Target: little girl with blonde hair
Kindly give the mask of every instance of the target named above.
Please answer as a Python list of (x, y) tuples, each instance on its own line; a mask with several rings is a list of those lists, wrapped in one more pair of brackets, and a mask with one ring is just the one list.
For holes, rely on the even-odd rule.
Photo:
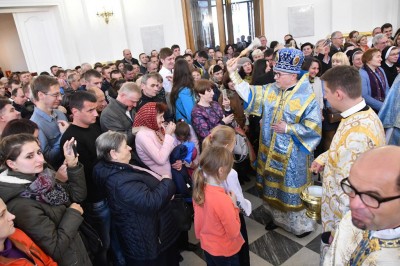
[[(235, 169), (231, 169), (228, 175), (226, 180), (222, 181), (222, 185), (227, 193), (232, 192), (236, 195), (238, 208), (242, 211), (239, 214), (241, 225), (240, 231), (245, 241), (239, 253), (240, 265), (242, 266), (246, 266), (250, 265), (249, 251), (247, 231), (244, 215), (249, 216), (252, 211), (252, 206), (250, 201), (244, 198), (243, 192), (239, 181), (238, 174)], [(211, 130), (211, 132), (204, 140), (202, 145), (203, 151), (209, 147), (226, 147), (232, 154), (236, 141), (236, 134), (235, 130), (231, 127), (224, 125), (219, 125)], [(241, 129), (235, 129), (240, 134), (245, 134)]]
[(224, 147), (218, 146), (211, 146), (203, 150), (200, 159), (199, 166), (193, 174), (194, 184), (193, 191), (194, 223), (195, 235), (200, 241), (201, 247), (204, 251), (207, 265), (240, 265), (239, 257), (238, 253), (244, 243), (243, 237), (240, 232), (240, 225), (239, 210), (236, 197), (233, 192), (226, 193), (222, 183), (227, 177), (233, 166), (233, 157), (231, 152)]

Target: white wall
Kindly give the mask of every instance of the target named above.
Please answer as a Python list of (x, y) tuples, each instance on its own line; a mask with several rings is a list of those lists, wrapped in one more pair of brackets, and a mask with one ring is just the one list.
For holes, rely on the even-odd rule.
[(344, 33), (348, 33), (353, 30), (364, 31), (370, 31), (374, 28), (388, 22), (392, 23), (394, 33), (400, 25), (399, 0), (382, 0), (378, 1), (374, 0), (282, 0), (278, 1), (272, 0), (264, 0), (264, 10), (265, 32), (269, 42), (275, 40), (282, 43), (284, 35), (289, 34), (288, 15), (288, 7), (308, 5), (311, 4), (314, 8), (314, 36), (300, 37), (295, 38), (298, 44), (308, 41), (314, 43), (320, 39), (325, 38), (334, 31), (339, 30)]
[[(175, 43), (185, 48), (185, 36), (183, 24), (181, 2), (177, 0), (149, 0), (145, 1), (137, 0), (112, 0), (107, 1), (103, 0), (64, 0), (63, 4), (65, 8), (66, 18), (66, 36), (74, 41), (75, 50), (78, 56), (78, 61), (70, 62), (70, 66), (85, 62), (93, 63), (97, 61), (103, 62), (108, 61), (112, 61), (123, 58), (122, 53), (123, 49), (127, 48), (131, 49), (133, 56), (137, 59), (139, 54), (157, 47), (144, 47), (142, 41), (140, 27), (160, 25), (164, 25), (164, 41), (163, 46), (170, 46)], [(105, 10), (111, 10), (114, 14), (110, 19), (109, 24), (105, 23), (103, 18), (97, 17), (96, 13)]]
[(21, 46), (17, 31), (12, 14), (0, 14), (0, 66), (4, 72), (7, 70), (17, 70), (24, 71), (28, 70), (28, 69)]
[[(181, 0), (149, 0), (145, 1), (139, 0), (37, 0), (33, 1), (27, 0), (0, 0), (1, 13), (39, 12), (37, 11), (50, 12), (55, 18), (61, 40), (64, 60), (51, 60), (49, 57), (46, 69), (35, 69), (31, 67), (28, 71), (36, 71), (47, 70), (50, 65), (60, 65), (65, 68), (71, 68), (84, 62), (90, 63), (112, 61), (123, 58), (122, 49), (129, 48), (136, 59), (141, 52), (150, 50), (154, 47), (143, 47), (140, 27), (163, 25), (164, 39), (163, 47), (177, 44), (184, 48), (186, 46), (181, 3)], [(103, 19), (95, 15), (105, 9), (113, 11), (114, 15), (110, 19), (109, 25), (105, 23)], [(42, 49), (41, 53), (45, 53), (46, 49), (38, 47), (35, 49)], [(20, 29), (19, 34), (27, 34)], [(13, 67), (15, 71), (21, 67)], [(4, 22), (0, 20), (1, 26)]]

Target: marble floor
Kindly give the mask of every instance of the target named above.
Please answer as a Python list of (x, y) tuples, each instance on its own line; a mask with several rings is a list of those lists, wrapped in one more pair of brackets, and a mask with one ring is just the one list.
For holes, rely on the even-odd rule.
[[(253, 211), (250, 217), (246, 217), (246, 222), (249, 240), (250, 258), (250, 262), (252, 266), (268, 266), (272, 265), (293, 266), (315, 266), (319, 265), (319, 255), (321, 227), (319, 224), (316, 231), (305, 237), (300, 239), (293, 235), (279, 228), (272, 231), (266, 231), (264, 227), (269, 220), (268, 216), (265, 212), (262, 199), (258, 196), (258, 191), (255, 186), (255, 177), (251, 181), (242, 186), (245, 198), (252, 202)], [(182, 266), (202, 266), (206, 264), (203, 258), (203, 253), (200, 247), (197, 251), (193, 252), (186, 251), (182, 253), (184, 260), (179, 264)], [(193, 225), (188, 237), (190, 242), (199, 245), (199, 241), (194, 237)]]

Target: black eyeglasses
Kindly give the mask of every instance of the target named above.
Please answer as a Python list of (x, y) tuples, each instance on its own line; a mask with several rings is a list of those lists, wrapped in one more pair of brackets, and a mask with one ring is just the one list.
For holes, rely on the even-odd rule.
[(346, 178), (341, 181), (341, 187), (345, 194), (349, 196), (351, 198), (355, 198), (356, 195), (359, 195), (362, 202), (367, 206), (376, 209), (380, 207), (380, 204), (386, 202), (394, 200), (400, 198), (400, 194), (399, 196), (390, 197), (386, 198), (379, 198), (373, 195), (371, 195), (367, 193), (359, 192), (349, 183), (348, 178)]
[(51, 96), (57, 98), (63, 96), (59, 93), (52, 94), (48, 93), (43, 93), (46, 95)]
[(281, 76), (289, 75), (293, 75), (291, 73), (287, 73), (273, 72), (274, 78), (276, 76), (278, 78)]

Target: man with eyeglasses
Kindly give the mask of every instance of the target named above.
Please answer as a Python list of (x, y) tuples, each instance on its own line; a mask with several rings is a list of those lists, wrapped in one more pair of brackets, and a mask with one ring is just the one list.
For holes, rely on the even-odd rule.
[(336, 228), (343, 216), (349, 210), (349, 199), (347, 195), (343, 193), (340, 187), (340, 182), (349, 175), (350, 168), (357, 157), (362, 153), (375, 147), (385, 145), (385, 136), (382, 124), (373, 109), (366, 105), (361, 93), (361, 79), (359, 73), (354, 67), (348, 66), (338, 66), (327, 71), (321, 78), (324, 82), (324, 96), (328, 101), (332, 107), (341, 112), (342, 119), (327, 151), (319, 156), (315, 160), (311, 165), (311, 169), (314, 173), (323, 172), (323, 190), (321, 211), (322, 225), (323, 230), (320, 256), (323, 258), (335, 233)]
[(60, 106), (62, 97), (60, 91), (60, 86), (56, 78), (44, 75), (39, 75), (33, 82), (31, 86), (32, 93), (33, 99), (34, 97), (35, 108), (30, 120), (36, 123), (39, 128), (39, 139), (41, 148), (45, 159), (54, 169), (58, 169), (63, 164), (63, 155), (61, 151), (60, 140), (62, 135), (68, 127), (69, 125), (67, 118), (64, 113), (56, 109)]
[(360, 155), (353, 165), (350, 172), (349, 177), (341, 181), (342, 193), (346, 194), (350, 199), (350, 210), (343, 218), (340, 223), (332, 244), (325, 258), (324, 262), (324, 266), (335, 265), (399, 265), (400, 243), (400, 168), (399, 160), (400, 156), (400, 147), (394, 146), (385, 146), (379, 148), (373, 149)]
[(373, 47), (378, 49), (382, 52), (384, 49), (384, 48), (388, 46), (388, 39), (386, 35), (382, 33), (375, 35), (372, 40), (373, 46)]
[(316, 48), (318, 53), (317, 55), (317, 59), (319, 59), (321, 63), (321, 67), (320, 72), (321, 74), (325, 73), (328, 69), (332, 68), (332, 63), (331, 59), (334, 54), (338, 52), (344, 52), (343, 45), (344, 38), (342, 32), (338, 31), (334, 31), (331, 35), (331, 38), (326, 40), (318, 50), (318, 47)]
[(263, 195), (266, 200), (265, 209), (272, 218), (266, 225), (266, 230), (273, 230), (279, 226), (300, 238), (305, 236), (316, 229), (316, 222), (306, 216), (304, 207), (300, 198), (300, 194), (306, 185), (311, 182), (311, 174), (306, 167), (311, 161), (311, 155), (321, 139), (321, 119), (320, 110), (307, 75), (299, 79), (298, 75), (305, 56), (300, 50), (288, 48), (279, 50), (276, 63), (273, 69), (275, 73), (275, 83), (259, 86), (251, 86), (241, 79), (236, 69), (236, 60), (232, 59), (227, 62), (227, 69), (239, 95), (245, 102), (245, 113), (261, 116), (261, 127), (260, 142), (257, 163), (257, 185), (263, 188)]

